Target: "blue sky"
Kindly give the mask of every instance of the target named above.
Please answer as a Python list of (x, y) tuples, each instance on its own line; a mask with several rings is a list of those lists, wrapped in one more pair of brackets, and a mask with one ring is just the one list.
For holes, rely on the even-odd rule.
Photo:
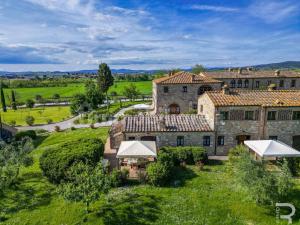
[(0, 70), (18, 71), (29, 70), (64, 70), (95, 69), (99, 63), (106, 62), (113, 68), (147, 69), (176, 68), (188, 68), (198, 63), (208, 67), (219, 66), (236, 66), (257, 64), (290, 60), (300, 60), (300, 0), (242, 0), (238, 1), (204, 0), (110, 0), (0, 0)]

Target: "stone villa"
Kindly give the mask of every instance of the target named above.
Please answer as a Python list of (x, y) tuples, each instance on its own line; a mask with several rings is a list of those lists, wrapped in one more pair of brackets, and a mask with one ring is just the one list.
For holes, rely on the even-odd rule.
[(277, 90), (292, 89), (290, 90), (300, 89), (300, 73), (286, 70), (284, 71), (260, 71), (249, 68), (247, 69), (234, 70), (230, 69), (228, 71), (218, 72), (204, 72), (197, 75), (187, 72), (180, 72), (157, 79), (153, 80), (153, 106), (155, 114), (168, 113), (172, 114), (187, 113), (197, 109), (198, 97), (206, 91), (216, 90), (220, 90), (223, 85), (227, 84), (230, 88), (235, 89), (258, 90), (265, 89), (272, 84)]
[[(127, 140), (151, 140), (156, 141), (158, 147), (167, 146), (201, 146), (205, 147), (210, 155), (227, 155), (229, 149), (249, 139), (277, 139), (300, 150), (300, 90), (276, 90), (272, 89), (264, 90), (258, 90), (250, 88), (238, 89), (239, 88), (231, 89), (226, 85), (221, 86), (225, 81), (218, 81), (213, 78), (193, 74), (184, 72), (180, 72), (172, 76), (158, 79), (154, 81), (156, 93), (152, 94), (157, 98), (153, 98), (154, 106), (154, 111), (153, 115), (133, 116), (127, 117), (112, 126), (110, 133), (111, 147), (117, 149), (122, 141)], [(185, 114), (175, 115), (183, 111), (188, 111), (190, 103), (184, 101), (185, 85), (188, 91), (195, 92), (197, 95), (190, 95), (196, 107), (192, 106), (198, 110), (197, 114)], [(299, 73), (289, 73), (284, 82), (294, 86), (294, 78), (296, 81), (295, 88), (300, 88)], [(198, 96), (198, 91), (205, 89), (202, 85), (209, 85), (215, 90), (209, 91), (205, 91)], [(261, 78), (262, 84), (265, 79), (270, 79), (274, 82), (281, 78), (274, 77), (272, 78)], [(169, 105), (169, 111), (165, 108), (169, 104), (177, 104), (181, 109)], [(248, 83), (256, 83), (257, 78)], [(186, 82), (199, 82), (190, 84)], [(169, 87), (166, 93), (165, 87)], [(183, 82), (182, 78), (187, 79)]]

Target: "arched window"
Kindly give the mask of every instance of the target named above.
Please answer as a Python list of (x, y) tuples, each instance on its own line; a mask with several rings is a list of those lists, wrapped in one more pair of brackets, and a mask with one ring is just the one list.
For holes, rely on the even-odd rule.
[(212, 87), (208, 85), (202, 85), (204, 86), (200, 86), (198, 90), (198, 95), (201, 95), (207, 91), (211, 91), (212, 89)]
[(174, 104), (169, 105), (169, 113), (172, 114), (180, 114), (180, 109), (179, 105), (174, 103)]
[(247, 88), (249, 87), (249, 80), (247, 78), (244, 82), (244, 87)]
[(242, 83), (243, 83), (241, 79), (239, 79), (237, 83), (237, 88), (242, 88)]
[(230, 84), (230, 88), (235, 88), (236, 84), (235, 80), (231, 80)]

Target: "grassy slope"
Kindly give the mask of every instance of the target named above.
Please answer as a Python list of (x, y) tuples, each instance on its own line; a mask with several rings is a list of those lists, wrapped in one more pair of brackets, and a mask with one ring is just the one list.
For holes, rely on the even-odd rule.
[(42, 108), (24, 109), (19, 109), (15, 111), (13, 110), (9, 110), (5, 113), (1, 112), (2, 120), (7, 123), (8, 123), (13, 120), (17, 121), (16, 122), (16, 125), (26, 125), (26, 124), (25, 120), (26, 116), (32, 116), (36, 119), (35, 120), (34, 124), (47, 124), (47, 119), (52, 119), (54, 123), (55, 122), (58, 122), (63, 120), (66, 119), (71, 116), (70, 109), (69, 107), (46, 107), (44, 108), (40, 107)]
[[(26, 225), (61, 224), (69, 225), (74, 224), (105, 224), (109, 225), (128, 224), (158, 224), (163, 225), (170, 224), (174, 225), (197, 224), (215, 225), (222, 224), (240, 224), (263, 225), (276, 224), (274, 209), (263, 208), (258, 206), (252, 201), (247, 198), (247, 194), (235, 187), (232, 178), (227, 175), (225, 165), (214, 165), (206, 166), (205, 171), (198, 172), (195, 167), (189, 167), (185, 170), (176, 170), (176, 179), (180, 181), (180, 185), (176, 187), (153, 188), (147, 185), (133, 186), (123, 189), (112, 190), (110, 196), (117, 196), (106, 202), (102, 200), (93, 205), (93, 213), (87, 217), (87, 222), (83, 223), (85, 217), (83, 205), (79, 204), (67, 203), (54, 192), (55, 188), (43, 177), (39, 168), (38, 159), (43, 151), (58, 144), (85, 136), (96, 137), (106, 139), (108, 128), (99, 129), (82, 129), (52, 134), (48, 137), (40, 140), (40, 144), (33, 153), (36, 162), (32, 167), (23, 169), (21, 178), (22, 182), (19, 188), (10, 191), (5, 198), (0, 199), (0, 210), (10, 211), (10, 218), (3, 224), (22, 224)], [(299, 199), (299, 192), (295, 192), (294, 199)], [(119, 195), (112, 194), (119, 192)]]
[[(28, 99), (35, 99), (35, 95), (40, 95), (44, 98), (52, 98), (53, 94), (58, 94), (62, 97), (70, 97), (77, 93), (83, 93), (84, 91), (84, 83), (79, 83), (77, 84), (70, 84), (66, 87), (52, 87), (30, 88), (15, 88), (17, 101), (21, 102), (25, 102)], [(134, 83), (141, 92), (141, 93), (146, 95), (150, 95), (152, 90), (152, 82), (150, 81), (144, 81), (140, 82), (116, 82), (115, 85), (110, 88), (109, 92), (116, 91), (121, 96), (125, 86), (129, 85), (129, 83)], [(11, 93), (11, 89), (4, 89), (4, 91), (7, 103), (11, 102), (9, 101)]]

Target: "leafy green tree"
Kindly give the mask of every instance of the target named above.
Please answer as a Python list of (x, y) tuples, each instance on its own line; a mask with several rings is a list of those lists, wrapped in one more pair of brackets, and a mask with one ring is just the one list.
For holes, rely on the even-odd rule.
[(0, 96), (1, 94), (0, 98), (3, 112), (7, 112), (6, 104), (5, 99), (3, 88), (3, 85), (1, 81), (0, 88)]
[(98, 84), (98, 87), (100, 91), (106, 94), (107, 108), (107, 112), (108, 110), (109, 105), (108, 100), (108, 92), (109, 88), (113, 85), (114, 81), (114, 79), (112, 75), (111, 71), (109, 67), (106, 63), (103, 63), (99, 65), (98, 76), (97, 80)]
[(17, 110), (17, 106), (16, 102), (15, 91), (13, 90), (11, 90), (11, 106), (13, 110)]
[(40, 94), (38, 94), (35, 96), (35, 99), (37, 102), (41, 102), (43, 98), (42, 97)]
[(198, 74), (205, 71), (205, 69), (202, 65), (198, 64), (196, 64), (192, 69), (192, 73)]
[(123, 93), (123, 95), (132, 100), (132, 101), (138, 97), (139, 94), (140, 96), (140, 92), (137, 88), (136, 85), (135, 85), (131, 83), (130, 85), (125, 87)]
[(27, 99), (26, 102), (26, 107), (31, 109), (32, 108), (34, 107), (35, 103), (32, 99)]
[(84, 112), (88, 112), (89, 108), (89, 104), (85, 94), (77, 94), (73, 96), (70, 107), (71, 112), (73, 115), (77, 115)]
[(60, 99), (60, 95), (56, 93), (55, 94), (54, 93), (52, 97), (53, 99), (58, 101)]
[(13, 141), (12, 143), (8, 144), (4, 142), (0, 142), (0, 150), (1, 148), (0, 155), (0, 192), (12, 185), (16, 184), (19, 175), (20, 167), (23, 166), (27, 167), (33, 164), (33, 158), (29, 154), (33, 149), (33, 143), (30, 138), (26, 137), (19, 141)]
[(26, 116), (25, 120), (26, 124), (29, 124), (27, 125), (32, 126), (34, 124), (35, 118), (32, 116)]
[(67, 173), (68, 178), (67, 182), (61, 184), (58, 189), (60, 194), (62, 195), (64, 199), (73, 202), (84, 202), (86, 209), (86, 213), (90, 212), (89, 208), (90, 204), (100, 199), (101, 195), (106, 193), (110, 190), (111, 184), (110, 179), (104, 168), (103, 168), (101, 162), (94, 168), (82, 162), (78, 162), (80, 163), (75, 164), (71, 167)]
[(96, 88), (96, 84), (92, 81), (87, 81), (85, 85), (85, 92), (87, 101), (91, 107), (93, 109), (97, 109), (99, 104), (103, 103), (103, 95), (101, 91), (100, 93), (100, 90)]

